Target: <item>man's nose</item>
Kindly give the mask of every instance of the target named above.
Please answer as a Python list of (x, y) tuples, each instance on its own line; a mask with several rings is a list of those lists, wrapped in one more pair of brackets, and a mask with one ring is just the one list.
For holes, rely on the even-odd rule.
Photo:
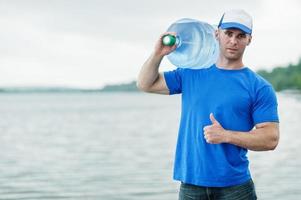
[(234, 45), (236, 45), (238, 41), (237, 41), (236, 37), (231, 37), (230, 39), (230, 43)]

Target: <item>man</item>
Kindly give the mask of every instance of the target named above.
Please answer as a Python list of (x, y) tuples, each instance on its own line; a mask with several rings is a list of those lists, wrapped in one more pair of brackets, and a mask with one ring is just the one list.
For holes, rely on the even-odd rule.
[(208, 68), (195, 70), (179, 68), (173, 71), (159, 73), (158, 68), (163, 57), (173, 51), (177, 46), (170, 47), (162, 45), (162, 38), (166, 33), (161, 35), (153, 53), (143, 66), (138, 77), (137, 85), (142, 91), (163, 94), (182, 94), (182, 111), (174, 167), (174, 179), (181, 181), (179, 199), (231, 199), (240, 200), (257, 199), (249, 168), (249, 162), (247, 156), (247, 150), (260, 151), (274, 150), (278, 144), (279, 132), (276, 94), (271, 85), (261, 77), (244, 65), (242, 58), (245, 48), (250, 44), (252, 37), (252, 18), (244, 10), (231, 10), (223, 14), (215, 34), (219, 43), (220, 53), (216, 64)]

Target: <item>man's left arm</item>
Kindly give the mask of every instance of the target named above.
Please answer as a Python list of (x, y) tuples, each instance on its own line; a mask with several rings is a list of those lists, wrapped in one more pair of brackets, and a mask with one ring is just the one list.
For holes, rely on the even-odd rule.
[(212, 125), (204, 127), (204, 137), (208, 143), (215, 144), (224, 143), (228, 143), (242, 147), (250, 150), (257, 151), (264, 151), (273, 150), (277, 147), (279, 139), (279, 123), (273, 122), (266, 122), (257, 124), (253, 130), (246, 132), (235, 131), (229, 130), (225, 130), (220, 124), (214, 117), (213, 114), (210, 114), (210, 118), (212, 122)]

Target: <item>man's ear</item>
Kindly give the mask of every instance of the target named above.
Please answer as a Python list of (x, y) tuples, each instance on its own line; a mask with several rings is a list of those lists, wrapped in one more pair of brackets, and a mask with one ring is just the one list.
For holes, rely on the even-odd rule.
[(219, 29), (218, 29), (216, 30), (215, 31), (215, 37), (217, 41), (219, 38)]
[(250, 44), (252, 40), (252, 36), (250, 35), (248, 39), (248, 44), (246, 45), (250, 45)]

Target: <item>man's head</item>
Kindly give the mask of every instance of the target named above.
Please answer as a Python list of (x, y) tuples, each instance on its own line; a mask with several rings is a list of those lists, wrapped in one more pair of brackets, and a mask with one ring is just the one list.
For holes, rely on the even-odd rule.
[(243, 10), (231, 10), (224, 13), (219, 23), (218, 28), (216, 32), (216, 37), (219, 42), (220, 46), (220, 53), (226, 58), (232, 60), (242, 59), (243, 54), (246, 46), (250, 44), (252, 37), (252, 29), (253, 25), (251, 16)]

